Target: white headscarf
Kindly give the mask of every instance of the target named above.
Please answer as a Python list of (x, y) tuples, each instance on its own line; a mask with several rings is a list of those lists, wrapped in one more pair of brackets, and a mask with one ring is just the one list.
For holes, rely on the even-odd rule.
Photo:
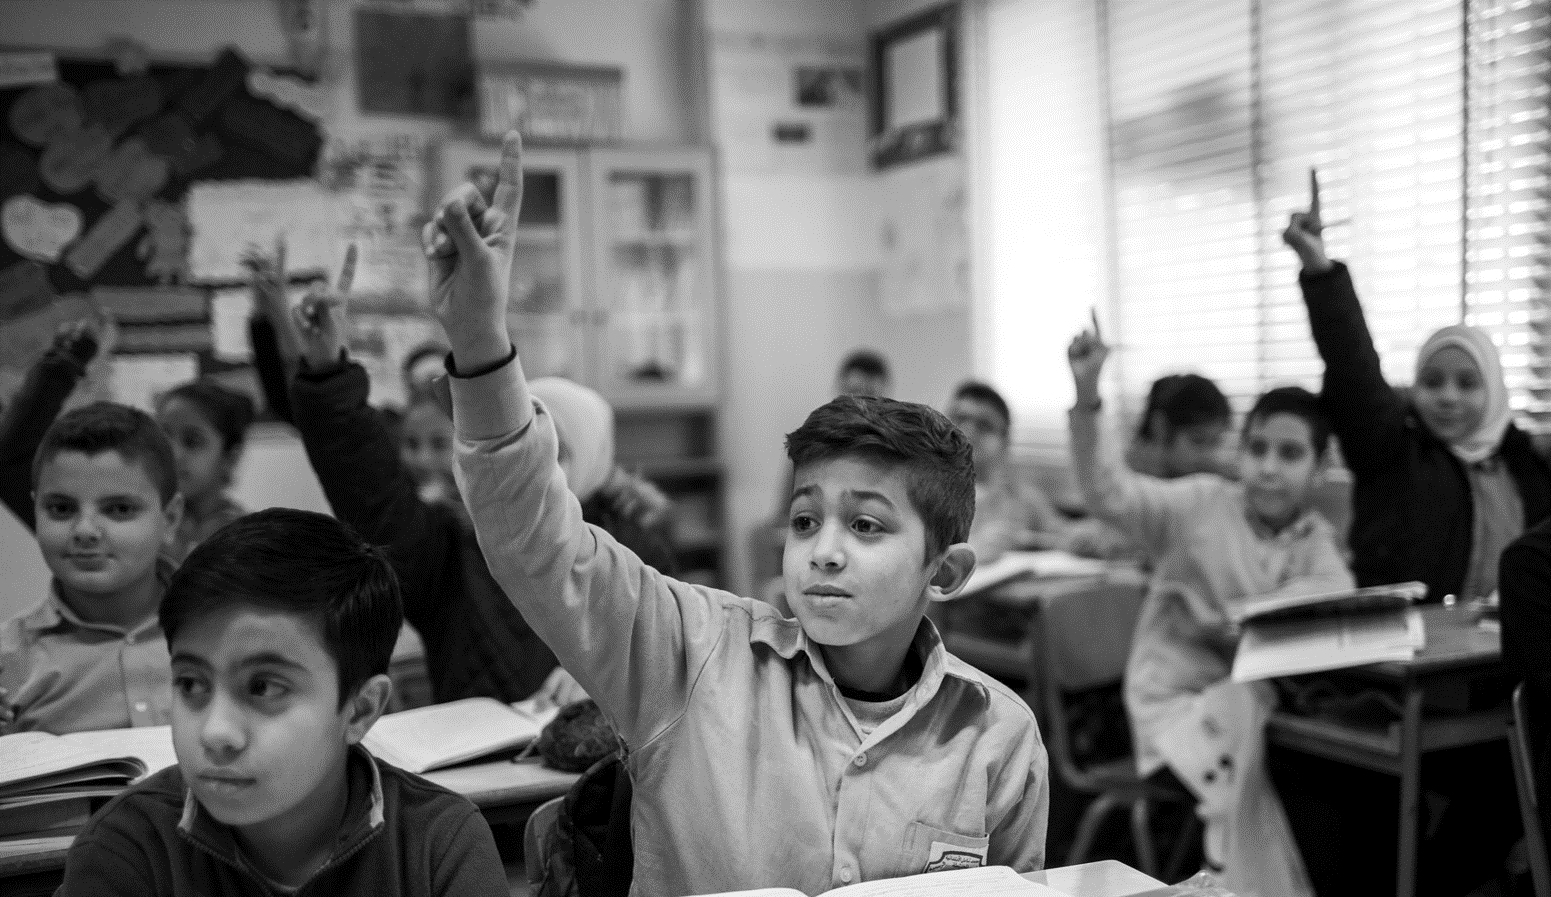
[(604, 485), (614, 468), (614, 425), (612, 408), (604, 398), (596, 392), (567, 379), (556, 377), (546, 377), (530, 381), (530, 393), (541, 401), (552, 417), (559, 441), (568, 456), (562, 464), (571, 491), (582, 501), (586, 501)]
[(1465, 463), (1474, 464), (1486, 459), (1498, 450), (1512, 417), (1500, 359), (1495, 344), (1484, 331), (1467, 325), (1452, 325), (1436, 331), (1420, 349), (1417, 358), (1417, 380), (1428, 361), (1440, 350), (1454, 346), (1465, 352), (1478, 367), (1486, 394), (1486, 401), (1481, 422), (1473, 432), (1450, 445), (1450, 450)]

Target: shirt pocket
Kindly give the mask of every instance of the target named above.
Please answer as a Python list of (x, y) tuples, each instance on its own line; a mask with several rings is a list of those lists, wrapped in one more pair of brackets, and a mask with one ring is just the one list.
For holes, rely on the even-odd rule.
[(908, 874), (915, 874), (955, 869), (980, 867), (986, 864), (990, 837), (965, 835), (931, 826), (921, 822), (913, 822), (907, 828), (902, 851), (902, 863)]

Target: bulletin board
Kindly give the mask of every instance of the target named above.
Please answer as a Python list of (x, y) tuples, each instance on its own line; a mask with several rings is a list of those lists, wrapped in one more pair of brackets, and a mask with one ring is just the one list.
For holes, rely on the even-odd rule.
[(4, 52), (12, 60), (32, 56), (48, 67), (0, 82), (0, 331), (0, 399), (14, 390), (24, 366), (47, 344), (57, 323), (105, 309), (117, 322), (113, 350), (125, 370), (171, 377), (222, 369), (211, 352), (210, 290), (190, 283), (187, 266), (190, 231), (185, 200), (193, 183), (308, 179), (314, 175), (325, 140), (316, 121), (249, 90), (250, 62), (229, 48), (205, 63), (75, 57), (65, 54)]

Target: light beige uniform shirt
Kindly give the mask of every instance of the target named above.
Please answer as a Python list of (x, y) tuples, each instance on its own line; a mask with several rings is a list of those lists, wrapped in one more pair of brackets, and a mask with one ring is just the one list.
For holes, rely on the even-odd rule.
[(664, 577), (597, 528), (586, 524), (556, 462), (556, 440), (548, 414), (536, 410), (510, 364), (478, 378), (453, 380), (461, 486), (492, 573), (534, 628), (612, 721), (630, 750), (627, 765), (633, 781), (634, 895), (681, 895), (786, 885), (813, 895), (850, 883), (963, 865), (1005, 864), (1025, 872), (1043, 867), (1048, 803), (1047, 757), (1034, 718), (1018, 696), (946, 652), (934, 627), (924, 619), (913, 644), (924, 670), (897, 712), (880, 722), (858, 720), (800, 625), (762, 602)]

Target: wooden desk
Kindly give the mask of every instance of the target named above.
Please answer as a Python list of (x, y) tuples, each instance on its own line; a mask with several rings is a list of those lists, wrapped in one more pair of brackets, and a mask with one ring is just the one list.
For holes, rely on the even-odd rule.
[(1040, 872), (1026, 873), (1023, 878), (1046, 885), (1071, 897), (1127, 897), (1166, 887), (1166, 884), (1114, 859), (1049, 869)]
[(1509, 714), (1507, 705), (1430, 714), (1423, 711), (1441, 704), (1460, 703), (1474, 681), (1501, 676), (1499, 635), (1480, 628), (1464, 607), (1429, 606), (1422, 609), (1428, 644), (1410, 661), (1381, 663), (1338, 672), (1340, 676), (1358, 679), (1398, 692), (1402, 709), (1401, 719), (1383, 728), (1361, 728), (1326, 719), (1298, 716), (1281, 710), (1272, 716), (1267, 737), (1274, 744), (1399, 777), (1399, 845), (1397, 853), (1397, 895), (1411, 897), (1415, 892), (1419, 836), (1420, 769), (1422, 756), (1428, 752), (1504, 740)]
[[(546, 768), (534, 760), (516, 763), (508, 761), (484, 763), (430, 772), (425, 778), (466, 797), (476, 805), (491, 824), (521, 822), (540, 804), (565, 793), (579, 776)], [(73, 835), (31, 839), (23, 850), (11, 853), (0, 852), (0, 892), (7, 894), (50, 894), (59, 882)]]

